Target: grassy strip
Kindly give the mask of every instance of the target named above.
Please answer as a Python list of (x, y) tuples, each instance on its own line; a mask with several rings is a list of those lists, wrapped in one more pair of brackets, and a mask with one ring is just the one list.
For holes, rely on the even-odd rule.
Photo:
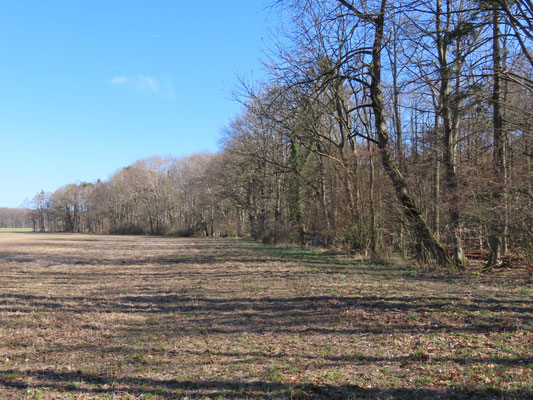
[(0, 228), (0, 233), (12, 233), (27, 232), (31, 232), (33, 231), (32, 228)]

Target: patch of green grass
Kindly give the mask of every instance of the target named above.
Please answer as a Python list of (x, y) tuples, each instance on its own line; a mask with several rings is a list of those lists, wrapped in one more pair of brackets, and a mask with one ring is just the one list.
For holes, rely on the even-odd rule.
[(427, 375), (419, 377), (418, 376), (415, 380), (415, 383), (419, 385), (426, 385), (430, 383), (434, 380), (434, 377), (432, 376)]
[(420, 316), (420, 315), (416, 313), (411, 313), (413, 314), (410, 314), (409, 318), (413, 321), (419, 321), (421, 317)]
[(385, 353), (386, 349), (382, 348), (381, 349), (377, 349), (375, 352), (375, 356), (378, 357), (382, 356)]
[(429, 357), (425, 350), (421, 349), (417, 349), (413, 354), (413, 358), (420, 360), (427, 360)]
[(33, 229), (31, 228), (0, 228), (0, 233), (16, 233), (29, 232), (33, 232)]
[(339, 382), (343, 376), (343, 375), (340, 371), (336, 370), (331, 370), (321, 376), (321, 379), (325, 382), (329, 383), (330, 384), (335, 384), (339, 383)]
[(344, 354), (343, 357), (344, 360), (349, 361), (354, 361), (356, 360), (356, 356), (352, 354)]
[(333, 347), (331, 346), (325, 346), (324, 348), (320, 349), (319, 354), (321, 357), (325, 357), (330, 355), (332, 353)]
[(282, 381), (283, 377), (280, 372), (281, 368), (279, 365), (274, 364), (267, 369), (267, 373), (265, 375), (265, 379), (268, 381), (274, 382), (278, 382), (278, 383)]

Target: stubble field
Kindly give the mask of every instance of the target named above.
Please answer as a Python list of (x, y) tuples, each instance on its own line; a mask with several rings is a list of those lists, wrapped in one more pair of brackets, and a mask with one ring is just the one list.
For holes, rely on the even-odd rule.
[(358, 262), (352, 258), (323, 254), (319, 252), (269, 247), (238, 239), (182, 239), (147, 237), (2, 233), (0, 237), (0, 399), (194, 399), (211, 398), (274, 399), (341, 398), (530, 398), (533, 394), (533, 288), (527, 277), (515, 272), (497, 272), (493, 276), (448, 274)]

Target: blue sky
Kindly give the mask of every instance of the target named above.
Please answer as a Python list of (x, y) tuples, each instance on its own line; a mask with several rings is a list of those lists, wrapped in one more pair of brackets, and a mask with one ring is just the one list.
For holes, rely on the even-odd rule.
[(261, 0), (152, 1), (25, 1), (2, 2), (0, 6), (0, 152), (0, 206), (17, 207), (41, 190), (52, 191), (68, 183), (106, 179), (118, 169), (140, 159), (156, 154), (178, 156), (204, 151), (216, 151), (221, 130), (242, 107), (231, 98), (231, 92), (238, 84), (238, 76), (259, 79), (263, 74), (260, 59), (274, 21)]

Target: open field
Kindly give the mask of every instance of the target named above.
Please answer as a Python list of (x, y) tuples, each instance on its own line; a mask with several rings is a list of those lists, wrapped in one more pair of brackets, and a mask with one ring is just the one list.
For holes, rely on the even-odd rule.
[(491, 277), (452, 275), (361, 263), (349, 258), (326, 255), (318, 252), (275, 248), (235, 239), (177, 239), (150, 237), (22, 234), (11, 234), (0, 241), (0, 399), (118, 399), (215, 398), (270, 399), (295, 398), (531, 398), (533, 385), (533, 289), (525, 276), (509, 272)]

